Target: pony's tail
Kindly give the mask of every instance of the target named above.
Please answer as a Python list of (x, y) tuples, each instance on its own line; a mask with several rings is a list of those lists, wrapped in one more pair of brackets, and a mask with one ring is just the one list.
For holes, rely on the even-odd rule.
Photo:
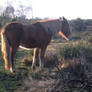
[(1, 33), (1, 49), (3, 56), (3, 58), (5, 62), (5, 69), (8, 70), (10, 69), (11, 58), (10, 49), (9, 43), (5, 33), (4, 30), (5, 32), (5, 28), (2, 33), (2, 29), (1, 31), (0, 35)]

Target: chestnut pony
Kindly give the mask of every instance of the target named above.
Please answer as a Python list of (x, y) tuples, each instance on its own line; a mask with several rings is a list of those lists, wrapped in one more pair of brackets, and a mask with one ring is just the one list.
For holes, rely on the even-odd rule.
[[(14, 22), (7, 24), (1, 29), (1, 44), (3, 56), (3, 58), (5, 62), (5, 68), (6, 70), (10, 70), (11, 72), (15, 72), (14, 58), (19, 46), (21, 45), (27, 48), (34, 48), (33, 60), (32, 65), (32, 69), (34, 68), (36, 60), (37, 54), (39, 54), (39, 65), (41, 69), (43, 67), (44, 55), (47, 47), (50, 42), (53, 35), (57, 33), (58, 33), (64, 38), (67, 40), (69, 40), (68, 38), (71, 33), (70, 34), (70, 30), (69, 25), (67, 20), (64, 17), (59, 19), (45, 20), (37, 21), (36, 23), (28, 25), (22, 24), (23, 23)], [(39, 49), (39, 53), (37, 52)]]

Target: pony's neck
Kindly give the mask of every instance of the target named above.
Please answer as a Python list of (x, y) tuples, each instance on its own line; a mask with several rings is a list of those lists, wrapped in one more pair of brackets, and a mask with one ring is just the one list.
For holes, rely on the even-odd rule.
[(55, 35), (57, 32), (58, 34), (58, 32), (61, 28), (60, 29), (61, 25), (59, 20), (54, 20), (52, 21), (40, 22), (41, 24), (45, 29), (48, 34)]

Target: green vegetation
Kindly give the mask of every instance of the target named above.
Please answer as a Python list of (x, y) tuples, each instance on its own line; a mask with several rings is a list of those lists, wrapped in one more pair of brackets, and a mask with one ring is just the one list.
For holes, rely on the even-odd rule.
[[(69, 22), (72, 34), (72, 40), (68, 42), (64, 40), (63, 41), (59, 35), (55, 35), (54, 38), (54, 39), (47, 49), (47, 51), (45, 57), (45, 61), (44, 63), (45, 65), (43, 70), (40, 70), (37, 63), (35, 70), (32, 72), (31, 67), (32, 63), (32, 59), (33, 51), (26, 51), (19, 49), (16, 55), (15, 60), (15, 64), (17, 73), (16, 74), (12, 74), (8, 71), (5, 71), (4, 68), (4, 62), (0, 53), (0, 92), (91, 92), (92, 90), (92, 20), (90, 19), (85, 20), (78, 18), (79, 19), (71, 20)], [(11, 18), (10, 16), (6, 16), (6, 14), (0, 16), (0, 28), (9, 22), (16, 21), (26, 23), (33, 23), (37, 20), (40, 18), (33, 19), (29, 19), (29, 20), (22, 16), (22, 17)]]
[[(89, 45), (85, 42), (85, 44), (83, 41), (79, 41), (76, 45), (76, 42), (75, 44), (71, 44), (67, 45), (62, 48), (59, 48), (57, 55), (60, 56), (58, 57), (62, 59), (60, 60), (65, 59), (81, 58), (84, 58), (88, 61), (86, 62), (91, 62), (92, 60), (92, 47), (91, 46), (87, 46)], [(88, 41), (89, 41), (89, 40), (88, 39)]]
[(43, 70), (40, 70), (38, 66), (37, 65), (34, 72), (31, 71), (31, 68), (33, 51), (26, 51), (19, 49), (19, 51), (18, 51), (15, 59), (16, 61), (16, 69), (17, 73), (16, 74), (12, 74), (7, 71), (4, 70), (4, 63), (1, 56), (0, 69), (0, 92), (59, 92), (63, 91), (61, 92), (79, 92), (83, 91), (87, 92), (91, 92), (92, 75), (91, 71), (92, 73), (92, 49), (91, 44), (92, 43), (88, 44), (89, 42), (83, 40), (79, 41), (81, 40), (77, 41), (64, 42), (61, 44), (55, 43), (54, 41), (53, 45), (57, 45), (55, 49), (54, 50), (56, 51), (50, 50), (52, 46), (48, 48), (47, 49), (46, 55), (45, 58), (45, 66)]

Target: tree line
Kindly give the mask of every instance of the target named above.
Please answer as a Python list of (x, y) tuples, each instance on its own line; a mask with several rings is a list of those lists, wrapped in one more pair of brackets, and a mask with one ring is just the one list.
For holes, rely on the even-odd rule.
[(78, 19), (71, 20), (69, 21), (71, 29), (73, 30), (71, 31), (92, 31), (92, 19), (86, 19), (76, 18)]
[[(3, 11), (4, 12), (0, 12), (0, 28), (6, 24), (6, 23), (14, 21), (18, 21), (24, 23), (32, 23), (36, 21), (37, 20), (42, 19), (40, 18), (33, 18), (33, 15), (31, 14), (30, 13), (31, 17), (30, 19), (27, 18), (26, 13), (30, 11), (32, 11), (32, 7), (30, 6), (26, 6), (26, 7), (22, 5), (20, 5), (18, 10), (15, 10), (13, 6), (12, 5), (8, 5)], [(72, 31), (92, 31), (92, 19), (84, 19), (79, 18), (75, 19), (69, 20), (70, 27)]]
[[(92, 31), (92, 19), (84, 19), (76, 18), (78, 19), (69, 20), (70, 27), (72, 31)], [(9, 22), (18, 21), (24, 23), (32, 23), (36, 21), (36, 20), (40, 20), (42, 18), (37, 18), (31, 19), (33, 18), (29, 19), (22, 17), (17, 17), (13, 18), (5, 15), (1, 15), (0, 18), (0, 28), (5, 25), (5, 24)]]
[[(1, 6), (0, 7), (0, 28), (6, 24), (7, 23), (13, 21), (18, 21), (24, 23), (32, 23), (36, 21), (37, 20), (42, 19), (40, 18), (33, 18), (33, 11), (32, 6), (30, 1), (29, 5), (28, 3), (24, 3), (21, 1), (22, 2), (18, 1), (15, 1), (17, 2), (13, 1), (7, 1), (6, 5), (7, 5), (3, 10)], [(70, 27), (72, 31), (87, 31), (85, 30), (90, 31), (88, 30), (92, 31), (92, 19), (84, 19), (79, 18), (75, 19), (69, 20)], [(16, 3), (17, 8), (14, 7), (12, 3), (16, 2), (14, 3)], [(29, 19), (27, 15), (30, 15), (30, 17)], [(47, 17), (46, 19), (48, 19)]]

